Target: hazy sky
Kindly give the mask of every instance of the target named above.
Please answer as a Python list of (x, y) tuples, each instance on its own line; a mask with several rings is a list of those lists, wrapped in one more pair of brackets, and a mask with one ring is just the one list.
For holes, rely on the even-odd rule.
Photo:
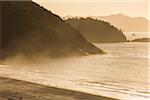
[(32, 0), (35, 1), (46, 8), (50, 10), (54, 13), (60, 16), (72, 15), (75, 16), (91, 16), (89, 15), (96, 16), (102, 16), (114, 14), (122, 13), (129, 16), (135, 17), (142, 16), (149, 19), (150, 21), (150, 13), (148, 15), (148, 8), (150, 12), (150, 0)]

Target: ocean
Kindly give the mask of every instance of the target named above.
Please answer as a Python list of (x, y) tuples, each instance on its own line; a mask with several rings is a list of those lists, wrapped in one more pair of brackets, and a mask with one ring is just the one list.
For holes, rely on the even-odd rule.
[(126, 35), (127, 40), (132, 40), (136, 39), (145, 38), (145, 37), (150, 38), (150, 32), (124, 32), (125, 37)]
[(68, 89), (85, 92), (87, 93), (99, 95), (116, 98), (123, 100), (150, 100), (150, 83), (149, 79), (150, 65), (149, 66), (150, 58), (149, 51), (150, 43), (142, 42), (143, 43), (137, 42), (127, 42), (123, 43), (100, 43), (94, 44), (106, 52), (106, 54), (100, 55), (101, 54), (96, 55), (82, 56), (66, 58), (56, 59), (49, 59), (43, 62), (36, 63), (29, 65), (24, 64), (19, 66), (11, 63), (7, 65), (0, 65), (0, 76), (18, 79), (41, 84), (55, 87)]

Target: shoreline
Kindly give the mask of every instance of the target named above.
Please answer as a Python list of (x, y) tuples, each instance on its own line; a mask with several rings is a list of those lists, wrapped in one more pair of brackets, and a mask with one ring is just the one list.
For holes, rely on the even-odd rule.
[(46, 86), (34, 83), (22, 81), (20, 80), (8, 78), (0, 77), (0, 100), (117, 100), (117, 99), (101, 96), (90, 94), (82, 92), (76, 91), (65, 89), (61, 89), (59, 88)]

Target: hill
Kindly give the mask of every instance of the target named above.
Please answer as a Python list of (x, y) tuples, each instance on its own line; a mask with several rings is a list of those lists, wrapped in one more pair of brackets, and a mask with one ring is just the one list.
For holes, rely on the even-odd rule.
[(147, 32), (150, 27), (147, 25), (150, 24), (150, 20), (149, 22), (146, 18), (142, 17), (131, 17), (126, 15), (120, 14), (113, 14), (115, 15), (103, 16), (92, 16), (92, 18), (99, 18), (97, 19), (107, 21), (109, 22), (113, 25), (121, 29), (126, 32)]
[(4, 58), (22, 55), (29, 58), (33, 57), (37, 58), (41, 56), (48, 57), (69, 56), (76, 55), (95, 54), (99, 54), (103, 51), (99, 49), (92, 44), (87, 41), (86, 40), (80, 33), (80, 32), (73, 28), (67, 23), (63, 21), (60, 17), (47, 10), (35, 3), (31, 1), (0, 1), (1, 9), (1, 41), (0, 58)]
[(88, 39), (86, 40), (89, 40), (91, 42), (107, 42), (105, 43), (112, 42), (125, 42), (126, 40), (126, 38), (122, 31), (118, 29), (109, 23), (104, 21), (90, 18), (70, 18), (64, 21), (68, 22), (71, 26), (72, 26), (78, 30), (79, 30), (82, 35)]

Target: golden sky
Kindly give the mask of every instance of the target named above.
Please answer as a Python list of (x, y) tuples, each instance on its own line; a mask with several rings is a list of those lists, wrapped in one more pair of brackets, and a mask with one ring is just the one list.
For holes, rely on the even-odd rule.
[[(141, 16), (146, 18), (150, 20), (150, 13), (148, 15), (148, 12), (150, 12), (150, 4), (150, 0), (32, 0), (38, 3), (42, 6), (43, 6), (49, 10), (50, 10), (54, 13), (60, 16), (72, 15), (73, 16), (103, 16), (108, 15), (121, 13), (132, 17), (137, 17)], [(148, 10), (149, 8), (149, 11)]]

